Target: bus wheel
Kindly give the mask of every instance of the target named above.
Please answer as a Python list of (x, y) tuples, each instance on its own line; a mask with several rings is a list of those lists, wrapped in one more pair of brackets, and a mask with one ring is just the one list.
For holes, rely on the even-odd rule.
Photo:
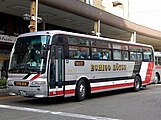
[(139, 76), (136, 76), (134, 80), (134, 91), (137, 92), (140, 90), (141, 86), (141, 80)]
[(85, 99), (86, 93), (86, 82), (85, 84), (84, 80), (79, 80), (76, 87), (76, 92), (75, 96), (77, 101), (81, 101)]
[(155, 74), (155, 78), (154, 82), (155, 84), (159, 83), (159, 77), (157, 73)]

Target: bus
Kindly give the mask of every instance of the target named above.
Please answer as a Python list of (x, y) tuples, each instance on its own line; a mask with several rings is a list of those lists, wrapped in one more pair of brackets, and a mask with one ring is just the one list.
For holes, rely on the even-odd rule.
[(159, 51), (155, 52), (154, 51), (155, 61), (155, 74), (154, 72), (155, 76), (154, 83), (160, 83), (161, 67), (161, 52), (157, 52)]
[(10, 95), (18, 95), (26, 97), (36, 97), (40, 98), (45, 97), (54, 97), (59, 96), (68, 97), (74, 96), (78, 101), (82, 101), (93, 93), (101, 92), (119, 89), (129, 88), (133, 88), (134, 91), (138, 91), (144, 86), (148, 85), (150, 82), (153, 74), (154, 68), (154, 51), (152, 46), (143, 44), (135, 43), (124, 41), (106, 38), (94, 36), (75, 33), (57, 30), (53, 30), (49, 31), (43, 31), (23, 34), (19, 35), (13, 47), (10, 58), (8, 78), (7, 84), (8, 90)]

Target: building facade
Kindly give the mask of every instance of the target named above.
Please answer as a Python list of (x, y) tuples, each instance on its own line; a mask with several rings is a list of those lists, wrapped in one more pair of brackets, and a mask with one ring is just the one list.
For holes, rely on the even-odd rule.
[(7, 72), (9, 60), (9, 56), (13, 45), (15, 41), (17, 36), (22, 33), (27, 32), (30, 30), (26, 29), (28, 24), (28, 22), (24, 21), (22, 18), (7, 14), (3, 13), (0, 13), (1, 18), (0, 19), (1, 23), (0, 21), (0, 79), (5, 79), (7, 76)]
[(95, 7), (105, 11), (113, 14), (117, 16), (121, 17), (125, 19), (128, 19), (129, 17), (129, 7), (130, 1), (128, 0), (78, 0), (83, 2), (85, 2), (83, 3), (89, 4)]

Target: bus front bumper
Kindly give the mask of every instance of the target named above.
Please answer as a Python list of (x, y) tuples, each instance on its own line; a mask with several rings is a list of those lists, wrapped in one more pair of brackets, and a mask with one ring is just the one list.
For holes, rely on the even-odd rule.
[(48, 97), (47, 91), (47, 87), (31, 87), (27, 86), (29, 87), (19, 86), (9, 86), (7, 87), (8, 89), (9, 95), (18, 95), (26, 97), (36, 97), (40, 98), (44, 97)]

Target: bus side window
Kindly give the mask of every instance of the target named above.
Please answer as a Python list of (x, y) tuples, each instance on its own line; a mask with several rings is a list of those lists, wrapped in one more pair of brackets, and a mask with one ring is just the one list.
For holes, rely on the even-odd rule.
[(93, 53), (92, 56), (93, 59), (101, 59), (101, 53), (97, 52), (99, 53)]
[(155, 60), (154, 59), (152, 54), (152, 50), (150, 49), (145, 49), (143, 53), (143, 57), (144, 61), (150, 62), (151, 60), (151, 62)]
[(89, 55), (90, 57), (89, 52), (89, 48), (87, 47), (73, 46), (69, 46), (69, 58), (73, 58), (82, 59), (89, 59), (90, 58)]
[(111, 50), (105, 49), (103, 49), (102, 52), (102, 59), (105, 59), (110, 60), (111, 58)]
[(158, 57), (157, 61), (158, 59), (158, 65), (161, 65), (161, 57)]
[(146, 62), (152, 61), (152, 59), (151, 54), (146, 54), (148, 53), (144, 52), (144, 61), (148, 61)]
[(134, 61), (135, 59), (136, 61), (136, 52), (130, 52), (130, 60)]
[(73, 58), (73, 51), (71, 50), (69, 50), (69, 58)]
[(151, 60), (149, 58), (148, 55), (144, 55), (144, 61), (148, 61), (147, 62)]
[(137, 52), (137, 60), (140, 61), (142, 60), (142, 53), (141, 52)]
[(119, 50), (114, 50), (113, 53), (113, 59), (116, 60), (121, 60), (121, 51)]
[(108, 53), (104, 52), (102, 54), (103, 58), (102, 56), (103, 59), (108, 59), (108, 55), (109, 57)]
[(128, 60), (129, 59), (128, 55), (128, 51), (122, 51), (122, 60)]
[(92, 59), (102, 59), (102, 56), (100, 52), (99, 53), (99, 49), (95, 48), (92, 48)]

